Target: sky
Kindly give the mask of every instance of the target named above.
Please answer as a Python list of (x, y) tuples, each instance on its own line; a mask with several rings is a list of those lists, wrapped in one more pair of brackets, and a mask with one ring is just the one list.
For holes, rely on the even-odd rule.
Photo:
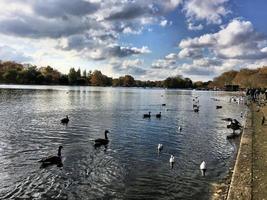
[(0, 60), (5, 61), (9, 60), (24, 63), (30, 63), (40, 67), (49, 65), (63, 73), (67, 73), (71, 67), (83, 70), (101, 70), (103, 74), (114, 77), (118, 77), (127, 74), (132, 75), (135, 79), (148, 80), (161, 80), (171, 76), (181, 75), (190, 78), (195, 81), (199, 80), (204, 81), (211, 80), (223, 72), (231, 70), (238, 70), (242, 68), (255, 68), (267, 65), (267, 0), (261, 0), (117, 0), (0, 0)]

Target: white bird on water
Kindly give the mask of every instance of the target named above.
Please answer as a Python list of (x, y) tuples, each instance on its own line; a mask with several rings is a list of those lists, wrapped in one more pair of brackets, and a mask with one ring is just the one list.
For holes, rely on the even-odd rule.
[(207, 169), (206, 164), (205, 160), (204, 162), (203, 160), (202, 163), (200, 165), (200, 169), (202, 173), (202, 176), (205, 176), (205, 173)]
[(182, 131), (182, 127), (180, 125), (178, 128), (179, 131)]
[(171, 154), (170, 160), (169, 160), (171, 168), (173, 168), (173, 167), (175, 160), (174, 156), (172, 155)]
[(160, 152), (163, 148), (163, 144), (160, 144), (159, 142), (158, 147), (158, 152)]

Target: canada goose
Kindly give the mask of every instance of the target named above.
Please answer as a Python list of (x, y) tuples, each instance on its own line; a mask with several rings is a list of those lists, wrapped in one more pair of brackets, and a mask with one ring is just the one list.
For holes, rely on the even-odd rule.
[(240, 123), (240, 121), (239, 123), (236, 119), (232, 119), (228, 125), (227, 126), (228, 130), (230, 127), (233, 131), (233, 133), (234, 135), (236, 130), (241, 130), (242, 126)]
[(94, 140), (95, 142), (95, 146), (107, 145), (109, 142), (109, 138), (108, 140), (107, 134), (110, 132), (107, 130), (106, 129), (104, 133), (105, 135), (105, 139), (101, 138), (96, 139)]
[(205, 161), (202, 161), (201, 165), (200, 163), (200, 169), (203, 177), (204, 175), (205, 177), (206, 170), (207, 170)]
[(58, 152), (57, 156), (51, 156), (41, 159), (43, 160), (37, 161), (40, 162), (42, 163), (42, 166), (46, 166), (55, 164), (59, 166), (63, 165), (62, 164), (62, 162), (61, 151), (63, 147), (61, 146), (58, 147)]
[(160, 152), (163, 148), (163, 144), (158, 144), (158, 152)]
[(65, 118), (61, 119), (61, 123), (64, 124), (68, 124), (69, 120), (68, 116), (67, 114)]
[(156, 118), (161, 118), (161, 112), (158, 113), (160, 114), (156, 114)]
[(173, 167), (175, 160), (174, 156), (172, 154), (169, 160), (171, 168), (173, 168)]
[(147, 113), (149, 114), (145, 114), (144, 113), (143, 118), (150, 118), (151, 116), (151, 112)]

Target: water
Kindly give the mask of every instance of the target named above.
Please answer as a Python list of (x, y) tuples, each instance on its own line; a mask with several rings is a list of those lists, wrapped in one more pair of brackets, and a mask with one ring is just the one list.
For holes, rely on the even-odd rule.
[[(226, 135), (232, 131), (226, 129), (227, 122), (220, 120), (225, 117), (235, 117), (240, 120), (240, 112), (245, 110), (244, 105), (230, 104), (228, 101), (231, 94), (222, 92), (210, 92), (152, 89), (118, 88), (84, 87), (40, 86), (1, 86), (0, 95), (0, 199), (130, 199), (209, 199), (211, 183), (219, 180), (225, 176), (236, 151), (235, 144), (226, 140)], [(56, 154), (59, 145), (63, 145), (63, 167), (52, 166), (41, 170), (39, 160), (43, 157)], [(92, 140), (104, 136), (104, 129), (110, 130), (109, 138), (110, 142), (108, 146), (95, 149)], [(192, 110), (192, 99), (195, 95), (200, 97), (200, 112), (195, 114)], [(199, 170), (199, 165), (203, 159), (207, 162), (208, 169), (206, 177), (201, 177)], [(60, 119), (68, 114), (71, 122), (66, 126), (60, 124)], [(172, 170), (169, 165), (170, 154), (174, 154), (176, 162)], [(142, 114), (152, 111), (152, 119), (143, 119)], [(162, 143), (164, 147), (161, 153), (157, 153), (157, 143)], [(162, 119), (156, 119), (155, 114), (162, 111)], [(216, 105), (223, 105), (222, 109), (216, 111)], [(213, 96), (221, 101), (212, 101)], [(182, 126), (182, 132), (177, 128)], [(165, 108), (161, 105), (166, 102)]]

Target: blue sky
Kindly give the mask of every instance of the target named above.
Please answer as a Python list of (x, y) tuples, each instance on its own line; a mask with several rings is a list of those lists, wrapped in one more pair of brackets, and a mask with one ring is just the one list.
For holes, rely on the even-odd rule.
[(211, 80), (222, 72), (234, 69), (246, 68), (255, 68), (267, 65), (267, 25), (263, 19), (267, 19), (267, 2), (263, 0), (164, 0), (72, 0), (68, 1), (62, 0), (0, 0), (0, 60), (9, 60), (41, 66), (49, 65), (66, 74), (70, 67), (74, 67), (89, 70), (97, 69), (110, 76), (117, 77), (127, 74), (133, 75), (136, 79), (149, 80), (161, 80), (171, 76), (181, 75), (189, 77), (195, 81), (200, 80), (206, 81)]

